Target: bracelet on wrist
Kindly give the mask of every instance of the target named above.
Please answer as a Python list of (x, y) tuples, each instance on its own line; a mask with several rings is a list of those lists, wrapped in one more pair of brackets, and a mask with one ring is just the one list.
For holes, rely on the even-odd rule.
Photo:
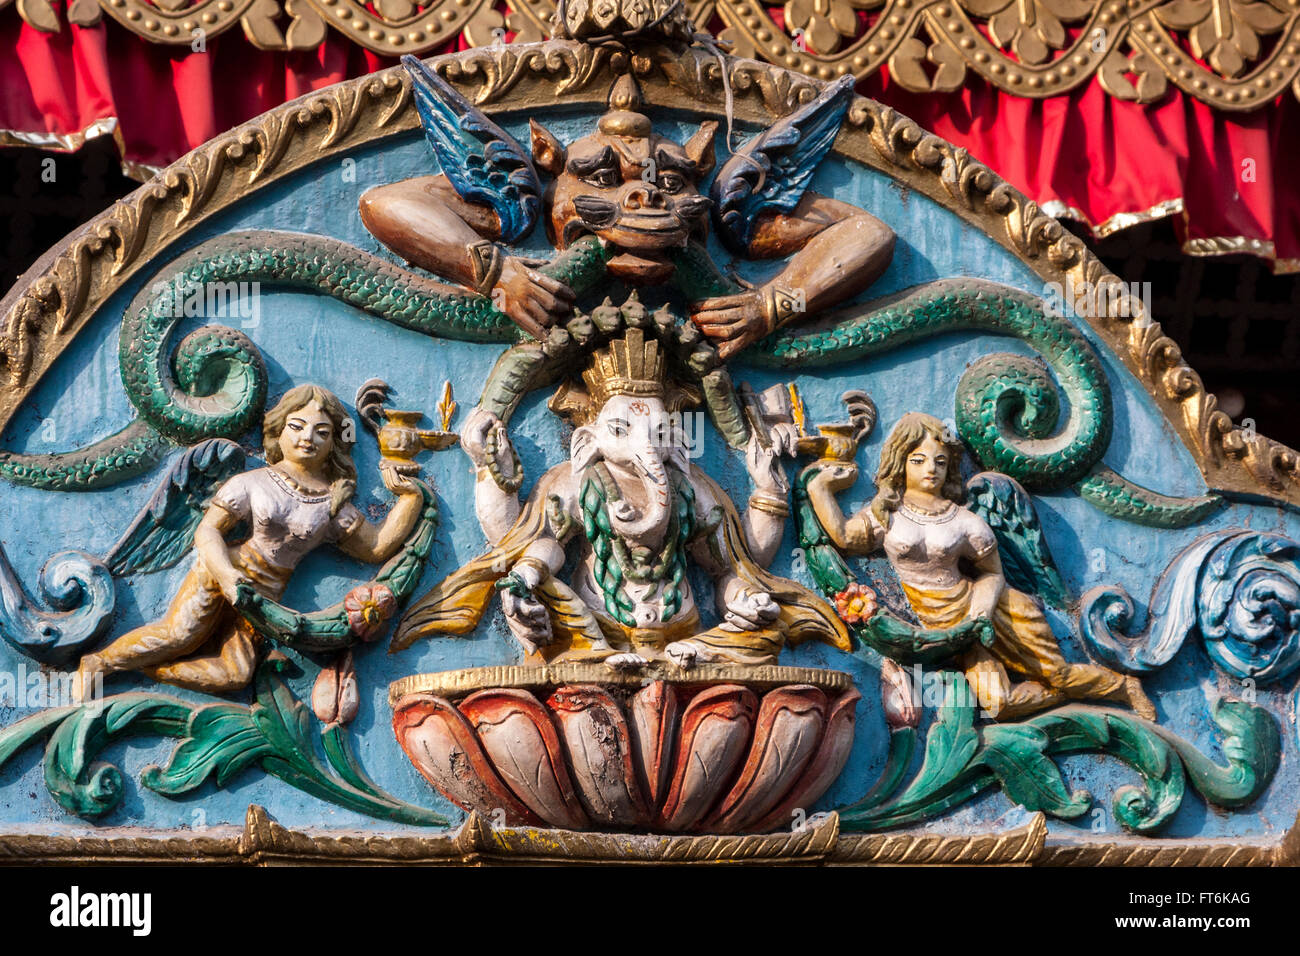
[(473, 278), (473, 287), (480, 295), (489, 296), (501, 275), (504, 261), (504, 254), (499, 246), (489, 240), (482, 240), (468, 246)]
[(773, 493), (761, 492), (753, 492), (749, 499), (749, 506), (753, 509), (780, 517), (789, 517), (790, 509), (786, 499)]

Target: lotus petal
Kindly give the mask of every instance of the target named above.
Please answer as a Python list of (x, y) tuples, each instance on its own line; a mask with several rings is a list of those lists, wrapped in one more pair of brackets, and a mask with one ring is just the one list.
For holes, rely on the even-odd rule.
[(466, 810), (476, 810), (491, 817), (500, 809), (509, 825), (542, 825), (542, 821), (516, 798), (495, 773), (469, 722), (449, 701), (429, 694), (411, 694), (401, 699), (395, 707), (393, 722), (395, 736), (410, 760), (427, 780), (448, 799)]
[(498, 774), (520, 800), (550, 825), (579, 831), (590, 825), (575, 795), (566, 768), (560, 741), (548, 712), (530, 692), (518, 689), (494, 689), (477, 692), (460, 703), (459, 709), (474, 727), (480, 741)]
[(741, 685), (723, 684), (707, 688), (693, 699), (684, 712), (677, 756), (668, 791), (659, 815), (661, 826), (676, 831), (688, 829), (701, 819), (716, 802), (742, 760), (748, 747), (755, 712), (758, 708), (757, 699), (751, 691)]
[(764, 697), (758, 713), (753, 744), (738, 780), (713, 814), (701, 823), (700, 829), (715, 828), (723, 832), (737, 832), (748, 822), (765, 815), (793, 786), (815, 755), (822, 738), (826, 705), (825, 694), (813, 685), (790, 685), (772, 690)]
[(594, 822), (607, 825), (630, 826), (648, 823), (650, 812), (638, 784), (632, 754), (633, 748), (625, 719), (618, 704), (607, 691), (592, 685), (559, 687), (548, 700), (548, 705), (556, 715), (568, 755), (574, 783), (584, 807)]
[(862, 694), (852, 688), (834, 702), (827, 718), (820, 748), (789, 794), (769, 813), (756, 823), (744, 825), (743, 829), (754, 832), (769, 832), (789, 823), (796, 808), (807, 809), (828, 790), (838, 777), (848, 760), (854, 737), (857, 704)]
[(649, 796), (650, 804), (657, 804), (667, 788), (667, 777), (671, 767), (671, 760), (680, 711), (677, 687), (662, 681), (655, 681), (639, 691), (632, 699), (630, 728), (636, 756), (642, 772), (641, 781)]

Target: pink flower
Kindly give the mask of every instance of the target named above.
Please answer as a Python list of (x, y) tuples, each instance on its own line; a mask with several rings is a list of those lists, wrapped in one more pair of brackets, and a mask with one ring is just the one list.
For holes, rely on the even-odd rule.
[(396, 601), (390, 589), (382, 584), (366, 584), (357, 586), (348, 593), (343, 602), (351, 632), (363, 641), (370, 641), (377, 638), (383, 625), (392, 615), (396, 609)]
[(861, 584), (851, 583), (834, 597), (835, 608), (841, 619), (850, 624), (859, 624), (870, 618), (876, 611), (878, 607), (877, 595), (871, 588)]

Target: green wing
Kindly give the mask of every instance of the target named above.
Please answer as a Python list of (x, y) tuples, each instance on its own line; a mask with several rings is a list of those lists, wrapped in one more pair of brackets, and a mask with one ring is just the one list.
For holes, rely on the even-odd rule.
[(229, 478), (243, 470), (246, 455), (240, 445), (225, 439), (211, 439), (202, 441), (187, 449), (161, 481), (147, 504), (104, 560), (114, 576), (153, 572), (173, 566), (191, 549), (194, 535), (211, 497)]
[(1005, 577), (1011, 587), (1037, 597), (1058, 608), (1065, 608), (1072, 600), (1050, 554), (1031, 497), (1017, 481), (1003, 474), (995, 472), (982, 472), (972, 477), (966, 484), (967, 499), (966, 506), (985, 521), (993, 530), (997, 540)]

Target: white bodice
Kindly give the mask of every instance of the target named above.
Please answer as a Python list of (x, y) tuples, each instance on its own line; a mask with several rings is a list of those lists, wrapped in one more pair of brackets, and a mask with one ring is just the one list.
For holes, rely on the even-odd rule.
[(946, 511), (933, 515), (920, 513), (904, 504), (890, 514), (889, 528), (882, 528), (873, 513), (867, 512), (875, 541), (883, 543), (884, 551), (903, 582), (916, 587), (929, 588), (952, 588), (964, 577), (958, 563), (963, 559), (977, 562), (997, 548), (996, 538), (987, 523), (966, 508), (953, 503)]
[(351, 502), (345, 503), (334, 517), (330, 515), (330, 498), (329, 494), (313, 496), (306, 495), (294, 488), (272, 468), (266, 467), (237, 475), (225, 483), (211, 501), (250, 525), (252, 534), (243, 547), (251, 547), (263, 560), (276, 567), (290, 570), (296, 567), (303, 557), (321, 544), (337, 542), (353, 531), (364, 518)]

